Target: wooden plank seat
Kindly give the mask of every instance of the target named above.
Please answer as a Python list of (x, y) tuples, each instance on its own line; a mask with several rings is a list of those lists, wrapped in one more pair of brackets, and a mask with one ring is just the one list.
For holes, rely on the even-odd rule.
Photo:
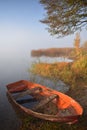
[(15, 99), (16, 100), (19, 98), (23, 97), (27, 95), (33, 94), (37, 94), (43, 91), (42, 90), (40, 87), (35, 87), (37, 88), (33, 88), (29, 90), (24, 90), (26, 91), (21, 92), (18, 94), (13, 96)]

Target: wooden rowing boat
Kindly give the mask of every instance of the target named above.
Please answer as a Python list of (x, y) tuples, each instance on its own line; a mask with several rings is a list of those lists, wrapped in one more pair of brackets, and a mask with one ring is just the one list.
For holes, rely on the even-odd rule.
[(25, 80), (21, 80), (7, 85), (7, 93), (13, 103), (22, 110), (29, 115), (42, 119), (47, 120), (54, 122), (60, 122), (72, 124), (78, 121), (79, 117), (81, 116), (83, 112), (83, 108), (80, 105), (80, 104), (70, 97), (60, 92), (49, 88), (41, 85), (39, 84), (33, 83)]

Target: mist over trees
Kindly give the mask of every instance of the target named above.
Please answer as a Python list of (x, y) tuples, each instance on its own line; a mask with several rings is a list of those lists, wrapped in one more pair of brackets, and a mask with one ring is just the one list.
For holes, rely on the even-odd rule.
[(46, 9), (46, 14), (44, 19), (41, 20), (41, 22), (47, 25), (48, 25), (48, 30), (51, 35), (56, 35), (57, 37), (61, 37), (66, 36), (72, 34), (77, 31), (82, 29), (85, 28), (87, 29), (87, 0), (40, 0), (40, 2), (44, 7), (45, 11)]

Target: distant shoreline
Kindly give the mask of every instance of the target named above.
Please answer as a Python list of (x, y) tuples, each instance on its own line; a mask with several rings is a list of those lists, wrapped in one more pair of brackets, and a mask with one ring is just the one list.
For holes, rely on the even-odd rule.
[(39, 57), (40, 56), (44, 56), (55, 57), (68, 56), (73, 52), (75, 48), (71, 47), (72, 48), (52, 48), (44, 49), (32, 50), (31, 52), (31, 56), (35, 57), (35, 56)]

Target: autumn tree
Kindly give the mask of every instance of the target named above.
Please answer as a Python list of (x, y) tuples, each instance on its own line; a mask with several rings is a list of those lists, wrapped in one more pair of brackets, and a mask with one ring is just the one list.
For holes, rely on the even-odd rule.
[(80, 34), (78, 33), (76, 33), (76, 37), (74, 41), (74, 47), (77, 49), (79, 49), (80, 45)]
[(74, 43), (75, 53), (77, 56), (81, 54), (80, 43), (80, 33), (76, 33), (76, 38), (75, 36)]
[(77, 31), (77, 30), (81, 30), (84, 26), (86, 29), (87, 25), (87, 0), (40, 0), (40, 2), (44, 7), (46, 11), (46, 15), (44, 19), (40, 21), (43, 23), (47, 24), (48, 26), (48, 28), (47, 28), (50, 33), (50, 34), (55, 35), (57, 35), (57, 37), (61, 37), (69, 35)]

